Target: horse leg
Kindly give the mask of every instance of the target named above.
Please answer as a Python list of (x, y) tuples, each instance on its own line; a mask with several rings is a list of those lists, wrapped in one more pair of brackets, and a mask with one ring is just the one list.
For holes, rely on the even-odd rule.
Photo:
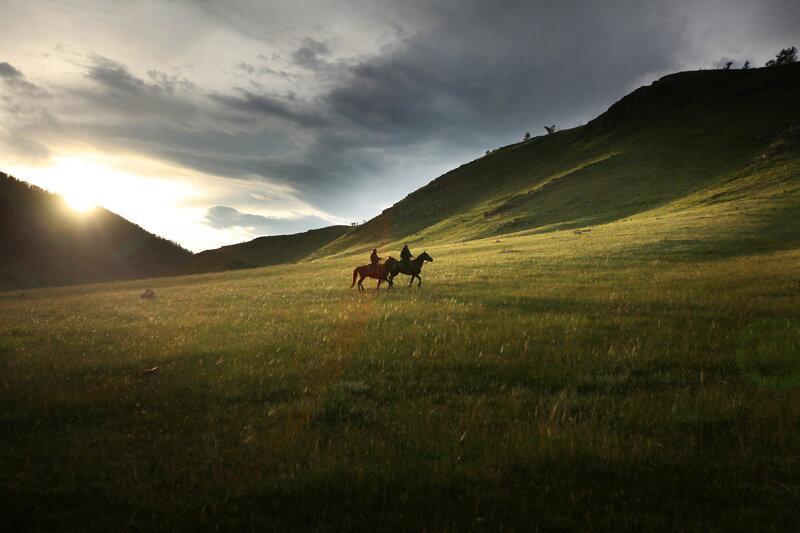
[(409, 285), (410, 288), (412, 286), (413, 282), (415, 276), (412, 273)]
[(389, 285), (389, 289), (391, 289), (393, 287), (393, 283), (392, 279), (388, 278), (386, 278), (386, 280)]
[(418, 274), (417, 276), (418, 282), (418, 288), (422, 287), (421, 286), (421, 278)]
[(381, 284), (383, 280), (382, 278), (378, 278), (378, 281), (376, 290), (379, 290)]
[(365, 276), (361, 275), (358, 282), (358, 287), (359, 291), (364, 291), (365, 289), (362, 284), (364, 277)]

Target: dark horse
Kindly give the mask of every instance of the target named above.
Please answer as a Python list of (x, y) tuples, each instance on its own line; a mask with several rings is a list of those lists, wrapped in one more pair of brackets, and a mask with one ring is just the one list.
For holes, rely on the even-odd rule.
[(367, 277), (378, 279), (377, 290), (379, 288), (382, 281), (387, 281), (389, 288), (392, 288), (393, 284), (392, 280), (387, 277), (388, 271), (386, 264), (377, 263), (356, 267), (353, 272), (353, 280), (351, 285), (351, 289), (356, 283), (356, 277), (359, 276), (358, 283), (359, 292), (365, 290), (362, 284), (363, 280)]
[(421, 285), (421, 279), (419, 275), (425, 262), (433, 262), (433, 258), (424, 251), (414, 259), (408, 262), (401, 262), (392, 257), (388, 258), (385, 263), (385, 267), (389, 273), (388, 281), (391, 283), (393, 279), (399, 272), (411, 276), (409, 287), (413, 284), (415, 276), (418, 281), (418, 289)]

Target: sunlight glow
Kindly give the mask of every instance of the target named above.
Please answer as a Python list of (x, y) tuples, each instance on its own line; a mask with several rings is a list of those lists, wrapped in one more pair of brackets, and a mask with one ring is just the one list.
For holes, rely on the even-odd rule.
[[(285, 186), (260, 182), (225, 179), (147, 159), (102, 155), (95, 152), (53, 157), (50, 167), (9, 167), (5, 170), (13, 176), (55, 193), (63, 195), (68, 206), (77, 211), (88, 211), (95, 206), (103, 207), (160, 236), (177, 242), (194, 252), (249, 240), (258, 236), (251, 229), (238, 227), (216, 228), (210, 226), (205, 216), (209, 207), (228, 201), (233, 193), (251, 199), (251, 205), (233, 202), (229, 204), (250, 213), (283, 218), (314, 215), (327, 218), (326, 214), (315, 210), (292, 196), (293, 191)], [(268, 202), (272, 203), (266, 208), (262, 207)], [(343, 223), (337, 219), (331, 223)]]
[(97, 205), (93, 200), (85, 196), (79, 195), (71, 195), (65, 195), (65, 199), (68, 205), (73, 209), (80, 212), (84, 212), (91, 209)]
[(97, 206), (99, 202), (96, 195), (97, 191), (93, 184), (91, 179), (87, 179), (85, 175), (79, 174), (72, 176), (64, 176), (70, 180), (70, 188), (62, 193), (68, 205), (73, 209), (80, 212), (85, 212)]
[[(195, 223), (202, 215), (202, 210), (183, 207), (183, 203), (199, 196), (203, 192), (186, 181), (175, 179), (175, 173), (169, 168), (159, 168), (154, 172), (151, 164), (148, 168), (148, 177), (117, 169), (111, 165), (112, 161), (100, 155), (84, 154), (77, 157), (54, 157), (52, 166), (11, 168), (11, 173), (39, 187), (63, 195), (67, 204), (77, 211), (87, 211), (96, 206), (104, 207), (158, 235), (184, 243), (190, 240), (186, 237), (206, 233)], [(137, 166), (138, 161), (127, 161), (133, 166)]]
[(102, 206), (123, 216), (140, 218), (158, 204), (173, 203), (193, 195), (192, 189), (184, 184), (153, 178), (145, 178), (115, 169), (98, 157), (55, 157), (52, 166), (25, 173), (33, 183), (64, 196), (69, 206), (79, 211), (85, 211), (95, 206)]

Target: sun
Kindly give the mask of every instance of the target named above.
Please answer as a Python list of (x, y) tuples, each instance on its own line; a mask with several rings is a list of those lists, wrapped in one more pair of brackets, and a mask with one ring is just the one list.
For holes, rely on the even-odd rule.
[(85, 212), (102, 203), (107, 193), (109, 183), (108, 176), (110, 172), (107, 167), (89, 163), (76, 159), (64, 159), (59, 161), (56, 168), (61, 180), (59, 191), (64, 197), (67, 204), (76, 211)]

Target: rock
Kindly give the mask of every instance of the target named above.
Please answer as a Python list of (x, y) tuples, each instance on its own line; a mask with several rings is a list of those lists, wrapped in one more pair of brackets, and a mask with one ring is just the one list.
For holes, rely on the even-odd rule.
[(151, 376), (155, 375), (159, 373), (159, 367), (152, 367), (154, 368), (147, 369), (142, 371), (141, 374), (143, 376)]
[(140, 296), (140, 298), (146, 298), (148, 299), (155, 298), (155, 294), (153, 290), (151, 288), (147, 288)]

